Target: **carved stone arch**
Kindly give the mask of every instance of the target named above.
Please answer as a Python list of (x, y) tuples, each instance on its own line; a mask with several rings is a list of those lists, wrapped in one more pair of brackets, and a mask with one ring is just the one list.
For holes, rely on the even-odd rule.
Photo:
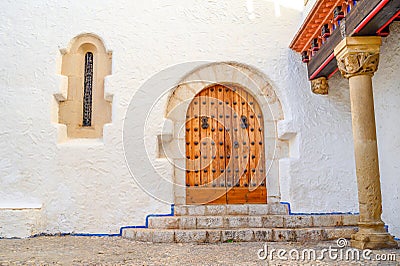
[(61, 67), (60, 74), (66, 77), (67, 81), (63, 83), (62, 91), (66, 91), (66, 95), (56, 94), (55, 97), (59, 104), (58, 113), (58, 123), (66, 125), (67, 134), (67, 138), (101, 138), (103, 134), (103, 125), (111, 122), (111, 97), (105, 98), (104, 91), (104, 78), (111, 73), (112, 51), (107, 51), (101, 38), (94, 34), (88, 33), (77, 35), (72, 39), (68, 48), (61, 50)]
[(97, 50), (97, 52), (105, 54), (108, 53), (112, 53), (107, 51), (103, 42), (101, 38), (98, 36), (94, 34), (90, 33), (85, 33), (77, 36), (72, 39), (68, 48), (69, 53), (76, 53), (80, 50), (85, 50), (85, 46), (89, 46), (93, 49)]
[(281, 104), (274, 90), (263, 73), (249, 66), (234, 62), (223, 62), (219, 63), (212, 63), (197, 68), (188, 74), (181, 80), (176, 88), (170, 95), (166, 111), (166, 117), (173, 120), (179, 120), (179, 113), (182, 108), (186, 111), (189, 101), (206, 86), (216, 83), (235, 83), (247, 88), (248, 92), (252, 94), (259, 100), (260, 104), (268, 108), (269, 112), (265, 114), (267, 119), (273, 121), (283, 120), (283, 113)]
[[(280, 202), (279, 174), (279, 159), (288, 157), (288, 145), (287, 141), (279, 140), (277, 134), (277, 123), (285, 118), (280, 101), (265, 75), (258, 70), (250, 66), (234, 62), (219, 62), (203, 65), (193, 70), (183, 77), (174, 90), (170, 94), (165, 114), (166, 118), (172, 122), (174, 130), (172, 140), (179, 147), (184, 150), (185, 144), (185, 130), (186, 114), (189, 104), (196, 95), (206, 87), (215, 84), (237, 84), (242, 87), (256, 99), (262, 109), (265, 130), (264, 135), (265, 142), (266, 168), (268, 171), (267, 177), (268, 203)], [(186, 204), (185, 183), (185, 162), (184, 153), (180, 152), (181, 157), (172, 158), (175, 164), (174, 175), (175, 186), (174, 190), (175, 196), (175, 204)]]

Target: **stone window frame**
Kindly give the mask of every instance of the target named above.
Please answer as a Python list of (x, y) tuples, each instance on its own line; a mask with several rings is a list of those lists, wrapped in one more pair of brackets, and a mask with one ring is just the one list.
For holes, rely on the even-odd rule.
[[(60, 49), (61, 57), (59, 71), (62, 77), (61, 88), (61, 92), (55, 93), (54, 96), (58, 104), (56, 122), (61, 125), (58, 139), (58, 143), (73, 139), (101, 139), (103, 136), (103, 129), (105, 124), (111, 123), (112, 113), (112, 95), (106, 94), (104, 89), (105, 77), (111, 75), (112, 67), (112, 52), (107, 50), (102, 39), (97, 35), (90, 33), (85, 33), (77, 36), (72, 39), (67, 49)], [(83, 105), (85, 65), (85, 57), (88, 52), (93, 53), (93, 71), (92, 94), (91, 125), (87, 126), (83, 125)]]

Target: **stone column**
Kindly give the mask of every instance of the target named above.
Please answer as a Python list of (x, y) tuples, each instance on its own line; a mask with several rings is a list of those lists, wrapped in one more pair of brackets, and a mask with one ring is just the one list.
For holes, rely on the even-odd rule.
[(347, 37), (336, 47), (334, 51), (338, 64), (339, 69), (343, 76), (349, 80), (352, 120), (353, 135), (355, 154), (360, 219), (358, 224), (359, 226), (359, 232), (352, 236), (351, 246), (360, 249), (373, 249), (393, 247), (397, 247), (397, 243), (394, 241), (393, 237), (386, 232), (383, 221), (381, 219), (382, 210), (380, 180), (377, 145), (372, 84), (372, 77), (378, 66), (381, 41), (381, 37)]

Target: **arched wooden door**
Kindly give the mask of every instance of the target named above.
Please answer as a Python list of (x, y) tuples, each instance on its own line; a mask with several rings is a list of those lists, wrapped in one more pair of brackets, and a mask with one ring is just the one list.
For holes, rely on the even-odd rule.
[(227, 85), (215, 84), (204, 89), (196, 95), (190, 104), (187, 112), (186, 129), (186, 204), (229, 204), (252, 203), (266, 203), (267, 199), (264, 141), (263, 137), (264, 133), (262, 112), (260, 107), (252, 95), (238, 85)]

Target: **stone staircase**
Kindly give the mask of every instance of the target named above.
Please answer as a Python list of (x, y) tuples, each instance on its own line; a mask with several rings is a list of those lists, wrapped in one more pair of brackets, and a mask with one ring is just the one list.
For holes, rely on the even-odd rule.
[(248, 242), (252, 241), (265, 242), (296, 242), (311, 241), (334, 240), (340, 238), (350, 238), (357, 230), (358, 215), (339, 214), (335, 215), (289, 215), (287, 205), (282, 204), (248, 205), (205, 205), (175, 206), (174, 216), (148, 217), (148, 228), (125, 228), (122, 232), (122, 237), (138, 241), (160, 243), (210, 243), (239, 241)]

